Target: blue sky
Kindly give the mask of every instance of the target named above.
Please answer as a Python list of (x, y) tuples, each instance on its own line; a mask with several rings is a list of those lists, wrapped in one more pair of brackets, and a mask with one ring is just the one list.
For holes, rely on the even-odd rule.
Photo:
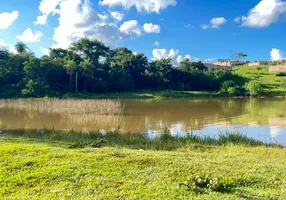
[(140, 0), (32, 0), (25, 1), (21, 0), (1, 1), (0, 12), (0, 46), (13, 50), (13, 45), (18, 41), (23, 41), (38, 56), (44, 55), (49, 47), (59, 47), (66, 48), (72, 42), (81, 37), (88, 37), (98, 39), (113, 48), (119, 46), (125, 46), (136, 52), (143, 52), (150, 59), (171, 56), (175, 62), (187, 57), (193, 60), (200, 59), (208, 62), (212, 62), (219, 58), (230, 58), (237, 52), (244, 52), (249, 55), (248, 60), (274, 60), (285, 59), (286, 45), (286, 0), (242, 0), (238, 1), (220, 0)]

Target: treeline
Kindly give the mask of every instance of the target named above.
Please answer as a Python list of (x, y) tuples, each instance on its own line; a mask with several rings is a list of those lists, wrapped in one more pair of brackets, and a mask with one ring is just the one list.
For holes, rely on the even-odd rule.
[(97, 93), (147, 90), (190, 90), (194, 91), (207, 90), (211, 91), (220, 90), (223, 82), (232, 80), (236, 82), (239, 78), (228, 71), (208, 71), (201, 62), (191, 62), (187, 59), (183, 60), (179, 66), (174, 67), (169, 58), (149, 62), (147, 58), (144, 54), (135, 54), (126, 48), (122, 48), (110, 49), (102, 43), (96, 40), (91, 40), (84, 38), (74, 43), (67, 49), (50, 49), (49, 55), (38, 58), (32, 54), (24, 43), (17, 43), (15, 46), (17, 53), (14, 54), (4, 49), (0, 50), (0, 93), (1, 97), (39, 97), (47, 95), (52, 96), (59, 96), (68, 93)]

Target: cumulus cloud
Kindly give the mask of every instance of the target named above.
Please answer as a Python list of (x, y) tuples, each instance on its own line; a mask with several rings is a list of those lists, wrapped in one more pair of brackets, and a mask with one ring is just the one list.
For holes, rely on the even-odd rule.
[(219, 18), (215, 18), (211, 19), (210, 23), (212, 28), (218, 28), (222, 25), (226, 23), (228, 21), (226, 19), (222, 17), (217, 17)]
[(271, 61), (275, 61), (284, 60), (286, 59), (286, 55), (284, 55), (280, 49), (273, 48), (270, 53), (271, 59)]
[(129, 35), (133, 33), (139, 36), (142, 34), (142, 30), (139, 24), (136, 20), (125, 21), (120, 27), (120, 31), (123, 33), (127, 33), (125, 34)]
[(43, 34), (41, 32), (37, 31), (34, 32), (29, 28), (25, 30), (21, 35), (17, 35), (16, 38), (21, 41), (28, 43), (37, 42), (39, 42), (43, 36)]
[(153, 13), (151, 12), (159, 13), (160, 11), (165, 9), (170, 6), (175, 6), (177, 2), (175, 1), (177, 0), (102, 0), (101, 2), (100, 0), (100, 5), (105, 6), (112, 7), (116, 7), (120, 6), (128, 10), (133, 7), (135, 7), (136, 8), (138, 12), (142, 12)]
[(147, 33), (160, 33), (160, 26), (159, 25), (155, 25), (151, 23), (145, 23), (143, 26), (144, 31)]
[(207, 24), (201, 25), (201, 27), (204, 31), (205, 30), (209, 28), (214, 28), (219, 29), (221, 25), (225, 24), (227, 21), (224, 17), (219, 17), (217, 18), (213, 18), (210, 20), (210, 24), (209, 25)]
[(14, 11), (10, 13), (0, 13), (0, 29), (8, 29), (17, 19), (19, 15), (19, 12), (18, 11)]
[(181, 62), (186, 59), (191, 60), (191, 55), (187, 55), (184, 57), (181, 55), (180, 54), (177, 58), (177, 63), (179, 64)]
[(57, 6), (58, 6), (61, 0), (43, 0), (40, 2), (39, 9), (41, 11), (42, 15), (37, 17), (37, 21), (33, 23), (41, 25), (46, 25), (47, 23), (47, 21), (48, 15), (57, 13), (60, 10), (57, 10)]
[(2, 40), (0, 38), (0, 48), (3, 48), (8, 50), (13, 53), (16, 53), (16, 51), (15, 47), (11, 45), (6, 43)]
[(170, 50), (164, 49), (154, 49), (152, 53), (153, 56), (152, 60), (158, 60), (162, 59), (169, 58), (172, 60), (172, 64), (177, 66), (179, 63), (185, 59), (187, 59), (191, 60), (191, 56), (190, 55), (186, 55), (184, 58), (182, 55), (179, 55), (179, 50), (171, 49)]
[(55, 30), (54, 34), (53, 39), (56, 43), (53, 47), (68, 48), (71, 43), (83, 37), (94, 39), (101, 41), (109, 46), (114, 46), (118, 40), (120, 40), (129, 37), (126, 33), (121, 32), (119, 27), (117, 27), (114, 23), (110, 22), (108, 16), (96, 13), (91, 4), (90, 0), (66, 0), (64, 1), (62, 0), (59, 5), (59, 26)]
[[(64, 48), (68, 48), (71, 43), (83, 37), (86, 37), (92, 39), (96, 39), (104, 43), (109, 46), (115, 46), (119, 40), (127, 39), (136, 36), (142, 36), (143, 29), (136, 20), (132, 20), (125, 22), (120, 26), (116, 25), (124, 18), (124, 15), (118, 12), (111, 12), (107, 14), (100, 14), (95, 11), (90, 0), (51, 0), (54, 1), (48, 4), (49, 0), (42, 0), (39, 8), (43, 15), (41, 16), (38, 17), (37, 24), (46, 24), (48, 18), (50, 14), (59, 15), (58, 19), (59, 23), (58, 27), (56, 27), (54, 32), (53, 39), (56, 43), (51, 47), (57, 48), (59, 47)], [(41, 17), (44, 19), (39, 19)]]
[(124, 14), (117, 12), (110, 12), (111, 16), (116, 20), (118, 21), (122, 21), (124, 17)]
[(253, 27), (260, 28), (267, 27), (272, 24), (277, 22), (282, 18), (286, 16), (286, 2), (281, 0), (261, 0), (255, 7), (250, 10), (247, 16), (242, 16), (241, 18), (242, 22), (242, 26)]
[(176, 57), (177, 56), (179, 52), (178, 50), (170, 49), (169, 51), (166, 49), (154, 49), (152, 53), (154, 58), (152, 59), (157, 60), (168, 58), (172, 58), (172, 59)]
[(41, 50), (44, 55), (49, 55), (50, 51), (48, 48), (46, 48), (40, 47)]

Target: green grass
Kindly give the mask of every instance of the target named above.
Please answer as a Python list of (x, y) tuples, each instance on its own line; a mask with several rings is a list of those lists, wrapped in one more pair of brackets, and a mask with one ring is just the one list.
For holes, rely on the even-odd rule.
[(175, 98), (182, 98), (203, 97), (207, 97), (218, 96), (218, 92), (202, 91), (142, 91), (140, 92), (126, 92), (112, 93), (92, 94), (67, 94), (62, 98), (68, 98), (99, 99), (119, 99), (117, 98), (124, 99), (148, 99)]
[(276, 74), (269, 73), (269, 67), (267, 66), (254, 66), (250, 67), (247, 65), (243, 65), (234, 68), (235, 72), (233, 72), (249, 80), (258, 80), (262, 85), (264, 89), (263, 95), (266, 96), (285, 96), (286, 94), (286, 86), (283, 86), (283, 84), (286, 80), (286, 77), (279, 77), (274, 75)]
[(183, 139), (169, 137), (167, 131), (160, 137), (151, 141), (142, 136), (115, 133), (102, 136), (98, 134), (70, 133), (60, 133), (52, 131), (48, 132), (7, 134), (0, 136), (0, 199), (286, 199), (286, 150), (277, 146), (267, 146), (238, 134), (229, 134), (216, 139), (195, 137), (191, 135)]

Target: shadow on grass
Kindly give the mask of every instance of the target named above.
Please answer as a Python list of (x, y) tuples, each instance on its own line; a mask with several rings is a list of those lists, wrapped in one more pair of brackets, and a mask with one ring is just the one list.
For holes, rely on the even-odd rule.
[(220, 134), (216, 139), (209, 136), (202, 137), (191, 134), (187, 134), (186, 137), (173, 137), (168, 129), (164, 129), (157, 137), (150, 139), (144, 134), (123, 134), (118, 131), (111, 132), (103, 134), (96, 132), (90, 132), (86, 133), (82, 132), (70, 131), (66, 132), (50, 130), (40, 131), (13, 131), (2, 134), (2, 138), (6, 141), (13, 142), (17, 142), (22, 139), (25, 139), (25, 142), (38, 143), (45, 143), (68, 148), (85, 148), (89, 147), (94, 148), (99, 148), (107, 146), (113, 147), (148, 150), (164, 150), (169, 151), (184, 147), (190, 147), (201, 150), (208, 149), (212, 146), (221, 146), (231, 144), (237, 145), (254, 146), (267, 145), (262, 142), (249, 138), (245, 135), (237, 133), (232, 133)]

